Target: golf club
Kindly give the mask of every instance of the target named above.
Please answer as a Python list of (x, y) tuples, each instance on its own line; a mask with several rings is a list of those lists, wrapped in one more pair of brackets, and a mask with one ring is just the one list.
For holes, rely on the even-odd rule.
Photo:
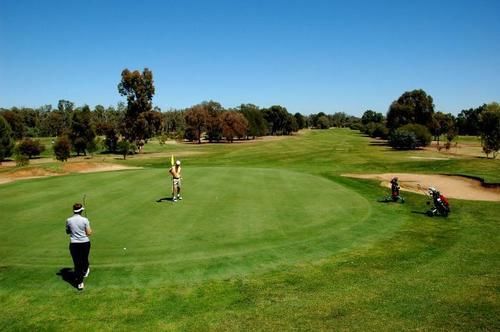
[(87, 217), (87, 213), (86, 198), (86, 194), (84, 193), (82, 202), (84, 209), (83, 213), (85, 217)]

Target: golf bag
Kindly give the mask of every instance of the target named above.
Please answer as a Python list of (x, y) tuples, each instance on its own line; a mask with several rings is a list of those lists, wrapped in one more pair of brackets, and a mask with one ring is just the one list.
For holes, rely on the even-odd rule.
[(430, 216), (442, 215), (441, 216), (447, 217), (450, 212), (451, 212), (449, 203), (446, 197), (438, 192), (439, 191), (434, 191), (432, 194), (432, 199), (434, 206), (429, 210), (426, 213)]

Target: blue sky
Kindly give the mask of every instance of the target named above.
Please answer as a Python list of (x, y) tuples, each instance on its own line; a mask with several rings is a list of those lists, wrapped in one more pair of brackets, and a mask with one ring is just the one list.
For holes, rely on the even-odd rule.
[(344, 112), (359, 116), (368, 108), (385, 114), (390, 104), (405, 91), (423, 89), (434, 98), (436, 110), (457, 114), (463, 109), (500, 100), (500, 1), (493, 0), (459, 1), (403, 1), (375, 0), (371, 1), (275, 0), (227, 0), (199, 1), (192, 0), (138, 1), (120, 0), (51, 1), (0, 0), (0, 107), (55, 105), (60, 98), (80, 104), (111, 106), (125, 99), (116, 91), (123, 68), (134, 70), (148, 67), (153, 71), (156, 90), (153, 103), (163, 109), (188, 107), (206, 100), (216, 100), (226, 107), (235, 107), (242, 103), (253, 103), (262, 107), (278, 104), (286, 107), (292, 113)]

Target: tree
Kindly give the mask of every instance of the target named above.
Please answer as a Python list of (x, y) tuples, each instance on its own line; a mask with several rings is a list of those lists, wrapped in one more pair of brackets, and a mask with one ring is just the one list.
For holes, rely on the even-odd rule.
[(494, 102), (486, 105), (485, 110), (481, 114), (479, 123), (483, 150), (488, 157), (491, 152), (494, 160), (500, 149), (500, 104)]
[(437, 143), (439, 145), (441, 135), (450, 133), (450, 132), (454, 131), (455, 125), (455, 118), (451, 113), (445, 114), (441, 112), (437, 112), (433, 115), (432, 120), (429, 128)]
[(294, 118), (295, 117), (298, 129), (299, 130), (305, 128), (307, 126), (305, 117), (301, 114), (297, 112), (297, 113), (294, 114)]
[(142, 117), (139, 122), (138, 120), (141, 113), (152, 111), (152, 99), (155, 92), (153, 77), (153, 73), (147, 68), (145, 68), (142, 73), (136, 70), (132, 72), (127, 69), (123, 70), (121, 75), (122, 79), (118, 86), (119, 94), (127, 97), (127, 107), (122, 132), (125, 138), (132, 142), (138, 142), (139, 140), (147, 138), (147, 133), (144, 131), (147, 130), (147, 125), (144, 125), (144, 118)]
[(284, 131), (287, 120), (289, 114), (285, 108), (279, 105), (274, 105), (269, 108), (264, 110), (264, 117), (267, 122), (271, 132), (269, 133), (272, 135), (282, 135)]
[(21, 139), (25, 136), (26, 130), (25, 126), (23, 122), (23, 118), (21, 114), (17, 108), (12, 108), (11, 110), (3, 111), (1, 114), (8, 123), (12, 133), (13, 138), (16, 139)]
[(110, 123), (107, 123), (102, 129), (104, 136), (105, 134), (104, 145), (109, 152), (116, 152), (118, 147), (118, 140), (119, 140), (117, 128)]
[(42, 126), (49, 137), (50, 136), (61, 136), (65, 132), (70, 130), (66, 127), (65, 116), (61, 111), (51, 111), (48, 115), (42, 122)]
[(34, 140), (30, 138), (26, 138), (20, 142), (16, 148), (18, 153), (22, 155), (26, 156), (30, 159), (34, 156), (39, 156), (44, 150), (45, 152), (45, 146), (38, 140)]
[(342, 112), (337, 112), (332, 115), (329, 116), (330, 124), (330, 126), (341, 128), (345, 127), (347, 125), (349, 117), (346, 113)]
[(330, 128), (330, 121), (328, 117), (329, 116), (324, 115), (322, 116), (321, 116), (317, 119), (316, 126), (319, 129), (326, 129)]
[(457, 117), (457, 121), (458, 133), (461, 135), (472, 135), (476, 136), (480, 135), (480, 124), (479, 126), (480, 119), (480, 115), (486, 108), (486, 104), (484, 104), (476, 108), (471, 108), (467, 110), (463, 110), (459, 113)]
[(220, 103), (213, 101), (203, 102), (202, 105), (207, 111), (207, 115), (205, 124), (206, 132), (209, 142), (218, 141), (222, 138), (223, 134), (222, 133), (223, 126), (222, 115), (223, 109)]
[(63, 117), (64, 125), (64, 127), (69, 129), (71, 126), (72, 116), (74, 109), (74, 103), (70, 101), (66, 100), (60, 100), (59, 99), (57, 108), (59, 112)]
[(145, 130), (144, 139), (148, 139), (155, 136), (160, 134), (163, 126), (163, 117), (159, 111), (147, 111), (149, 112), (144, 112), (139, 115), (138, 120), (140, 121), (144, 121), (146, 127)]
[(86, 105), (80, 109), (75, 110), (73, 114), (71, 127), (71, 131), (69, 135), (70, 140), (75, 151), (79, 156), (81, 152), (85, 155), (88, 148), (93, 142), (96, 136), (95, 131), (92, 125), (91, 115), (90, 108)]
[(288, 113), (287, 114), (286, 121), (284, 127), (283, 134), (286, 135), (290, 135), (293, 133), (298, 131), (298, 125), (296, 119), (292, 114)]
[(208, 115), (208, 111), (204, 106), (200, 105), (195, 105), (186, 111), (185, 116), (185, 120), (187, 128), (186, 129), (186, 138), (190, 140), (197, 140), (200, 145), (201, 142), (201, 134), (205, 128), (206, 122)]
[(56, 157), (57, 160), (64, 162), (70, 157), (71, 148), (71, 144), (69, 138), (66, 136), (59, 136), (56, 140), (53, 146), (54, 153)]
[(264, 117), (264, 113), (256, 105), (250, 104), (240, 104), (239, 111), (244, 115), (248, 122), (247, 136), (253, 138), (258, 137), (265, 136), (267, 131), (267, 123)]
[(368, 110), (364, 112), (361, 119), (361, 123), (364, 125), (368, 125), (367, 124), (372, 122), (375, 123), (381, 123), (384, 121), (384, 117), (382, 113), (378, 113), (371, 110)]
[(132, 143), (131, 143), (127, 140), (120, 140), (122, 141), (118, 142), (118, 150), (123, 156), (124, 160), (126, 159), (127, 155), (128, 155), (134, 151), (134, 147)]
[(0, 164), (6, 157), (10, 157), (12, 154), (14, 146), (14, 140), (12, 136), (12, 131), (9, 124), (1, 114), (0, 117)]
[(432, 120), (432, 116), (434, 112), (433, 98), (424, 91), (420, 89), (421, 90), (415, 90), (403, 93), (398, 99), (391, 104), (387, 114), (387, 127), (392, 131), (406, 124), (420, 124), (425, 126), (429, 126)]
[(318, 119), (323, 116), (328, 116), (323, 112), (321, 112), (317, 114), (311, 114), (309, 117), (309, 121), (310, 125), (314, 128), (318, 128)]
[(233, 142), (234, 137), (241, 138), (245, 137), (248, 129), (248, 122), (245, 117), (241, 113), (234, 111), (225, 111), (222, 115), (222, 134), (228, 142)]
[(162, 113), (163, 119), (162, 121), (163, 125), (163, 132), (172, 137), (178, 137), (182, 138), (186, 127), (185, 115), (184, 111), (179, 111), (173, 110)]

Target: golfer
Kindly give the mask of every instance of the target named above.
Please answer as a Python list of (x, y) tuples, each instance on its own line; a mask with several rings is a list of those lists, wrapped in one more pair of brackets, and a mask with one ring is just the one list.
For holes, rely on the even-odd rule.
[(175, 161), (175, 165), (170, 168), (169, 172), (172, 176), (172, 199), (174, 203), (178, 200), (182, 200), (181, 193), (181, 164), (180, 160)]
[(69, 249), (73, 260), (74, 266), (75, 282), (77, 286), (78, 290), (83, 290), (84, 286), (83, 279), (88, 276), (90, 271), (89, 264), (90, 242), (89, 237), (92, 233), (90, 226), (89, 220), (81, 215), (85, 208), (79, 203), (75, 203), (73, 206), (73, 216), (67, 219), (66, 224), (66, 233), (70, 235), (70, 242)]
[(397, 177), (393, 177), (391, 180), (391, 197), (394, 202), (400, 201), (403, 203), (404, 203), (404, 199), (400, 196), (400, 186), (398, 182), (398, 178)]

